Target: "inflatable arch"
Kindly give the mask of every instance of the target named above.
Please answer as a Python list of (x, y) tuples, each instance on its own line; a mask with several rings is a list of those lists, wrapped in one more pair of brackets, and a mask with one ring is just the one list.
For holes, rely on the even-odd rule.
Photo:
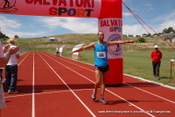
[[(5, 14), (29, 15), (40, 16), (64, 17), (73, 17), (92, 18), (98, 18), (98, 26), (99, 30), (101, 30), (105, 32), (105, 41), (122, 40), (122, 0), (1, 0), (0, 7), (0, 13)], [(117, 46), (113, 46), (108, 48), (108, 57), (110, 69), (107, 77), (106, 84), (109, 85), (114, 85), (121, 84), (123, 80), (123, 64), (122, 51), (122, 47), (123, 46), (119, 45)]]
[[(80, 59), (81, 58), (81, 54), (80, 56), (79, 52), (76, 52), (72, 54), (72, 58), (75, 59)], [(72, 50), (73, 51), (78, 49), (82, 47), (84, 44), (79, 44), (75, 46), (74, 47)]]

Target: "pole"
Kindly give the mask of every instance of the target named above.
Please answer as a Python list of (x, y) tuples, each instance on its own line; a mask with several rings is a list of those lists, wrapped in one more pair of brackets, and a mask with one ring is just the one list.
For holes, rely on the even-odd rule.
[(174, 59), (170, 59), (170, 81), (167, 82), (174, 83), (172, 72), (173, 72), (174, 61), (175, 61)]

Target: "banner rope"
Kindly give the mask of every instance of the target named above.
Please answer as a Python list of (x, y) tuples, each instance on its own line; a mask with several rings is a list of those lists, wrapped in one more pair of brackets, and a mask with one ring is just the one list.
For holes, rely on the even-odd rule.
[[(147, 27), (149, 27), (156, 35), (162, 39), (162, 41), (163, 41), (168, 44), (169, 46), (172, 47), (173, 49), (175, 49), (175, 47), (172, 44), (168, 42), (163, 38), (164, 37), (159, 34), (153, 28), (151, 28), (151, 26), (148, 25), (145, 21), (141, 19), (134, 11), (131, 10), (124, 2), (122, 2), (124, 6), (131, 12), (132, 15), (137, 19), (137, 20), (147, 32), (147, 33), (149, 33), (148, 30), (146, 30), (146, 29), (142, 23), (144, 23)], [(141, 23), (141, 22), (143, 22)]]

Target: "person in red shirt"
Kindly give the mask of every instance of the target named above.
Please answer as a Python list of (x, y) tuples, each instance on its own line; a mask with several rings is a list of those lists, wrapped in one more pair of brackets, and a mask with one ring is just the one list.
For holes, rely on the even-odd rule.
[(154, 77), (160, 80), (159, 73), (160, 66), (161, 64), (162, 52), (160, 51), (159, 50), (158, 46), (156, 45), (154, 46), (155, 50), (151, 52), (152, 63), (153, 69), (153, 73)]

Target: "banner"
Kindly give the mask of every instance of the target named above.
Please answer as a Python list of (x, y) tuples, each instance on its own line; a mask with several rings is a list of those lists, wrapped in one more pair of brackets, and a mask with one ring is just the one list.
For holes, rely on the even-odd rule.
[(93, 17), (95, 18), (99, 17), (101, 8), (101, 0), (0, 0), (0, 13), (9, 14), (26, 15), (45, 16), (64, 17), (89, 17), (89, 18)]
[[(99, 19), (99, 30), (101, 30), (106, 33), (105, 34), (104, 36), (106, 37), (104, 37), (105, 41), (118, 41), (122, 40), (122, 19), (118, 18), (106, 18), (104, 19)], [(108, 59), (121, 58), (122, 58), (122, 46), (120, 43), (119, 45), (111, 46), (108, 47)]]
[[(105, 41), (117, 41), (122, 40), (122, 0), (0, 0), (0, 13), (8, 14), (27, 15), (45, 16), (60, 17), (73, 17), (94, 18), (98, 18), (99, 31), (100, 30), (102, 30), (105, 34)], [(108, 47), (108, 60), (110, 68), (106, 80), (106, 84), (112, 85), (121, 84), (123, 80), (123, 66), (122, 49), (122, 45), (119, 44), (114, 46)], [(77, 54), (79, 53), (74, 53)]]

